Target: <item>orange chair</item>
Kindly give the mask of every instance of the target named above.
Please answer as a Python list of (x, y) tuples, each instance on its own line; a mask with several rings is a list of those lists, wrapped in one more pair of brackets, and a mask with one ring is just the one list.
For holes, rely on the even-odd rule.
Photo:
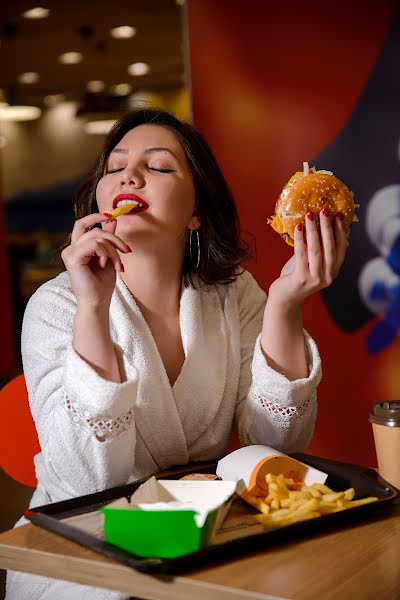
[(35, 488), (37, 483), (33, 460), (34, 455), (41, 451), (36, 430), (29, 406), (24, 375), (19, 375), (4, 386), (0, 391), (0, 420), (1, 424), (0, 445), (0, 465), (10, 477), (26, 486)]

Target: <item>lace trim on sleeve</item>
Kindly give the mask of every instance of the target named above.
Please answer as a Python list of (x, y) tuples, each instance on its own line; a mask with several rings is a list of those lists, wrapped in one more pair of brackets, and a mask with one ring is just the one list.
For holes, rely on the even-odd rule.
[(259, 397), (259, 401), (261, 405), (265, 410), (271, 414), (276, 416), (278, 420), (286, 422), (290, 422), (295, 414), (300, 417), (306, 413), (310, 406), (311, 402), (311, 398), (309, 398), (304, 402), (297, 406), (283, 406), (279, 404), (271, 402), (265, 399), (266, 398)]
[(98, 419), (90, 417), (90, 412), (81, 408), (78, 404), (71, 401), (70, 399), (66, 398), (65, 401), (65, 407), (75, 425), (79, 427), (82, 426), (87, 429), (100, 441), (105, 441), (114, 438), (130, 427), (133, 416), (133, 408), (130, 409), (122, 415), (114, 418), (106, 419)]

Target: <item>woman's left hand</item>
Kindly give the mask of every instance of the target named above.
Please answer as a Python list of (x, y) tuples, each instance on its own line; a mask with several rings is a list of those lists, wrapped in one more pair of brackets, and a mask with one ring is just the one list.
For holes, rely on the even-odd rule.
[(316, 292), (331, 285), (338, 274), (345, 257), (348, 245), (341, 218), (338, 214), (332, 223), (328, 212), (324, 209), (320, 214), (320, 236), (313, 213), (307, 213), (304, 225), (296, 226), (294, 234), (294, 254), (283, 267), (279, 278), (274, 281), (270, 287), (269, 298), (289, 306), (300, 305), (304, 299)]

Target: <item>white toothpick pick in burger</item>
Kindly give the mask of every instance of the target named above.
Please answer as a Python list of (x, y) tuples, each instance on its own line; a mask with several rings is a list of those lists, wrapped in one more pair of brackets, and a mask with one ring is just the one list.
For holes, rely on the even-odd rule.
[(343, 216), (343, 228), (348, 238), (352, 223), (358, 220), (355, 212), (354, 195), (352, 191), (330, 171), (318, 170), (314, 167), (310, 168), (306, 161), (303, 165), (303, 171), (295, 173), (284, 187), (277, 201), (275, 208), (275, 215), (267, 221), (273, 228), (289, 245), (294, 246), (294, 232), (296, 225), (303, 222), (307, 213), (312, 212), (319, 226), (319, 214), (324, 208), (328, 210), (332, 220), (340, 212)]

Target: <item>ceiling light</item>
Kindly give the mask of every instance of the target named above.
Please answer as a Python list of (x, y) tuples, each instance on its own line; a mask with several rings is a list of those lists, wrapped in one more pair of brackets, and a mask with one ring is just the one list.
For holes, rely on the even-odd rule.
[(102, 92), (105, 88), (105, 84), (103, 81), (99, 80), (92, 80), (88, 82), (86, 87), (89, 92), (95, 93)]
[(17, 79), (19, 83), (28, 84), (34, 84), (38, 82), (39, 80), (39, 73), (35, 72), (27, 72), (20, 74)]
[(112, 95), (119, 96), (125, 96), (129, 94), (132, 90), (132, 86), (128, 83), (120, 83), (122, 84), (117, 84), (110, 87), (110, 92)]
[(24, 106), (10, 106), (0, 107), (0, 121), (24, 121), (33, 120), (39, 118), (41, 114), (41, 110), (37, 107), (33, 106)]
[(72, 51), (61, 54), (59, 57), (59, 61), (64, 64), (76, 64), (80, 62), (81, 62), (83, 57), (81, 53), (73, 51)]
[(100, 134), (104, 135), (108, 133), (116, 122), (115, 118), (114, 120), (103, 120), (91, 121), (84, 124), (84, 129), (85, 133), (98, 135)]
[(139, 62), (129, 65), (128, 69), (128, 73), (131, 75), (135, 76), (139, 76), (146, 75), (150, 70), (150, 66), (146, 63), (142, 62)]
[(49, 94), (51, 95), (46, 95), (43, 100), (44, 104), (48, 107), (52, 107), (58, 104), (64, 100), (65, 100), (65, 95), (63, 94)]
[(29, 19), (40, 19), (48, 17), (50, 13), (50, 10), (46, 8), (40, 7), (36, 7), (31, 9), (30, 9), (21, 14), (23, 15), (22, 16)]
[(143, 90), (142, 91), (138, 91), (131, 94), (128, 100), (128, 109), (132, 109), (140, 107), (149, 107), (153, 105), (155, 106), (159, 105), (159, 102), (155, 101), (155, 95)]
[(176, 4), (182, 6), (185, 4), (185, 0), (175, 0)]
[(136, 34), (136, 30), (134, 27), (128, 26), (122, 26), (111, 29), (111, 36), (118, 39), (126, 39), (131, 38)]

